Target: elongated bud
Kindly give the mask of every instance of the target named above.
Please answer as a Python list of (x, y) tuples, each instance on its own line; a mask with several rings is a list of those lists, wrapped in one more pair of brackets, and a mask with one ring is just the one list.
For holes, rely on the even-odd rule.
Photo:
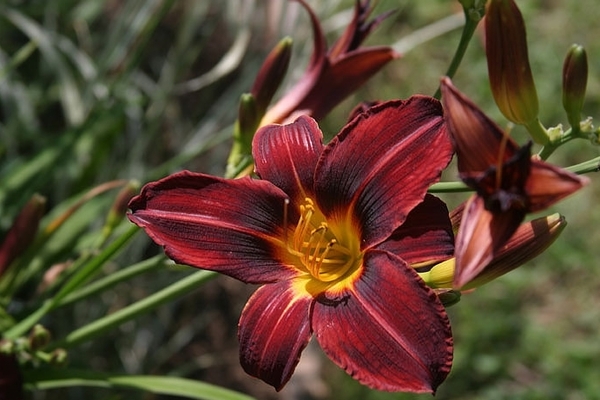
[(588, 64), (586, 50), (580, 45), (575, 44), (570, 47), (563, 65), (562, 84), (562, 102), (568, 118), (569, 123), (574, 129), (579, 129), (582, 108), (586, 90), (588, 74)]
[(246, 142), (251, 143), (252, 138), (258, 127), (259, 122), (262, 117), (259, 113), (254, 95), (250, 93), (245, 93), (241, 95), (238, 111), (238, 117), (235, 135), (236, 139), (242, 140), (242, 139), (246, 138)]
[(276, 91), (279, 87), (287, 71), (291, 57), (292, 43), (291, 37), (285, 37), (278, 43), (268, 55), (261, 67), (251, 90), (251, 93), (254, 97), (256, 104), (256, 108), (259, 115), (259, 121), (264, 114)]
[[(517, 124), (527, 125), (536, 119), (538, 114), (538, 98), (529, 63), (524, 20), (515, 2), (511, 0), (491, 0), (487, 6), (485, 23), (487, 64), (491, 88), (495, 101), (506, 118)], [(536, 142), (544, 138), (534, 138)]]
[(39, 224), (45, 210), (45, 198), (39, 195), (34, 195), (23, 208), (15, 220), (12, 226), (6, 235), (0, 247), (0, 277), (12, 262), (26, 250), (33, 241), (38, 230)]

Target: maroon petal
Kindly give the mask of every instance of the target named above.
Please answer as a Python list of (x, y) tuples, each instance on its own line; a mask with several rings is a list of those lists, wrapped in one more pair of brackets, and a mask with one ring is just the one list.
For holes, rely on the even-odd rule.
[(496, 254), (506, 243), (516, 230), (525, 217), (525, 211), (512, 209), (501, 213), (495, 213), (488, 211), (485, 207), (483, 198), (473, 195), (468, 201), (463, 211), (462, 218), (456, 240), (456, 269), (454, 281), (454, 287), (458, 289), (472, 280), (486, 267)]
[(403, 222), (410, 211), (424, 199), (428, 187), (439, 179), (441, 172), (448, 164), (452, 156), (452, 146), (446, 133), (440, 104), (435, 99), (424, 96), (414, 96), (405, 101), (389, 101), (373, 107), (350, 122), (332, 141), (326, 148), (315, 172), (315, 189), (318, 205), (328, 218), (346, 215), (350, 210), (362, 227), (362, 246), (367, 248), (384, 240)]
[(257, 174), (263, 179), (270, 181), (289, 195), (293, 204), (302, 203), (306, 197), (313, 197), (313, 184), (315, 167), (324, 147), (322, 142), (323, 136), (315, 120), (307, 116), (302, 116), (292, 123), (287, 125), (271, 125), (261, 128), (256, 134), (253, 141), (253, 153)]
[(295, 110), (299, 110), (298, 105), (301, 100), (305, 98), (315, 85), (326, 63), (327, 49), (327, 44), (318, 18), (314, 12), (304, 0), (297, 0), (305, 9), (308, 12), (313, 32), (313, 52), (305, 73), (291, 89), (272, 107), (267, 112), (261, 122), (262, 125), (285, 122)]
[(368, 251), (364, 259), (364, 272), (352, 286), (340, 294), (342, 299), (335, 302), (328, 301), (315, 303), (313, 315), (313, 327), (320, 345), (331, 359), (361, 383), (378, 390), (416, 392), (434, 392), (450, 371), (452, 359), (452, 336), (449, 322), (444, 308), (432, 290), (428, 288), (413, 270), (397, 257), (387, 252)]
[(317, 120), (322, 120), (335, 106), (360, 87), (388, 63), (400, 56), (388, 47), (381, 46), (359, 49), (346, 55), (333, 63), (327, 63), (311, 89), (295, 108), (298, 110), (302, 110), (308, 113)]
[(518, 149), (518, 145), (493, 121), (474, 103), (462, 93), (455, 88), (449, 78), (445, 77), (441, 82), (442, 101), (448, 130), (453, 140), (457, 157), (459, 172), (468, 174), (485, 171), (491, 166), (497, 166), (509, 160)]
[(562, 199), (578, 190), (589, 183), (591, 181), (586, 177), (577, 175), (548, 163), (534, 159), (531, 163), (531, 169), (528, 180), (525, 185), (525, 189), (529, 198), (530, 206), (530, 212), (535, 212), (543, 210)]
[(392, 235), (389, 239), (378, 245), (376, 249), (388, 251), (399, 256), (413, 267), (417, 267), (435, 263), (451, 258), (454, 253), (454, 236), (448, 210), (445, 203), (433, 195), (427, 194), (424, 202), (416, 206), (408, 215), (405, 221)]
[(289, 380), (298, 362), (302, 351), (308, 343), (311, 336), (310, 316), (313, 299), (310, 295), (298, 295), (288, 281), (265, 285), (258, 289), (249, 300), (242, 313), (239, 324), (240, 360), (242, 366), (247, 373), (260, 379), (273, 386), (279, 391)]
[[(294, 276), (295, 268), (282, 266), (277, 254), (285, 254), (283, 240), (285, 194), (268, 182), (249, 179), (227, 180), (202, 174), (184, 171), (145, 186), (140, 195), (133, 198), (129, 205), (132, 211), (128, 219), (146, 230), (147, 234), (158, 244), (164, 247), (168, 256), (177, 262), (205, 269), (218, 271), (248, 283), (262, 283), (276, 281)], [(288, 211), (292, 220), (299, 218), (292, 207)]]

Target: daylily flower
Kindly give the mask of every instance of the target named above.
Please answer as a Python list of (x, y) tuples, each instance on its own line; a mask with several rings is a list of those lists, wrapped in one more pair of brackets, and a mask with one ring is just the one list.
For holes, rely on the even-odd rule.
[(459, 289), (479, 274), (514, 233), (527, 214), (543, 210), (589, 183), (587, 178), (576, 175), (531, 156), (530, 144), (521, 147), (481, 111), (477, 106), (454, 87), (449, 78), (443, 78), (441, 86), (447, 126), (453, 140), (461, 179), (477, 192), (466, 203), (461, 224), (456, 240), (456, 272), (454, 286)]
[(319, 20), (313, 11), (304, 0), (296, 0), (306, 9), (309, 14), (313, 31), (314, 43), (314, 49), (306, 71), (297, 83), (269, 110), (261, 121), (260, 126), (264, 126), (269, 124), (291, 122), (299, 115), (307, 114), (318, 120), (325, 116), (330, 110), (358, 88), (390, 61), (400, 56), (392, 48), (385, 46), (360, 47), (361, 43), (388, 14), (381, 15), (370, 21), (366, 21), (372, 11), (370, 0), (356, 0), (354, 17), (342, 35), (329, 50)]
[(143, 228), (176, 262), (227, 274), (244, 282), (262, 284), (245, 305), (239, 324), (240, 358), (243, 369), (280, 390), (290, 378), (302, 352), (313, 334), (327, 355), (354, 378), (373, 388), (390, 391), (433, 392), (451, 370), (452, 338), (447, 313), (433, 290), (426, 286), (411, 265), (445, 260), (453, 255), (453, 235), (446, 205), (426, 191), (436, 181), (453, 156), (452, 147), (446, 132), (440, 104), (432, 97), (416, 96), (404, 101), (386, 101), (355, 117), (326, 147), (316, 121), (303, 115), (290, 125), (268, 125), (257, 132), (252, 146), (256, 172), (261, 179), (244, 178), (228, 180), (199, 173), (181, 172), (145, 186), (140, 195), (130, 202), (131, 220)]

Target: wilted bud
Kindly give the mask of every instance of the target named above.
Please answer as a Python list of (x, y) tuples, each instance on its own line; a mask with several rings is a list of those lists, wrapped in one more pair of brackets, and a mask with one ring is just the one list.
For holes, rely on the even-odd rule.
[(280, 41), (267, 57), (261, 67), (251, 90), (251, 93), (255, 99), (256, 107), (260, 120), (264, 114), (276, 91), (279, 87), (287, 71), (291, 57), (292, 41), (291, 37), (285, 37)]
[[(536, 119), (538, 114), (538, 98), (529, 63), (526, 36), (525, 24), (517, 5), (511, 0), (491, 0), (487, 6), (485, 22), (486, 48), (488, 71), (492, 92), (497, 105), (506, 118), (517, 124), (527, 125)], [(544, 138), (533, 138), (537, 141), (544, 142)]]
[(480, 286), (497, 278), (513, 270), (536, 257), (544, 251), (555, 241), (566, 226), (566, 219), (561, 215), (556, 213), (545, 217), (542, 217), (520, 225), (520, 226), (509, 240), (504, 247), (499, 250), (492, 260), (479, 275), (460, 289), (467, 289)]
[(45, 210), (45, 197), (35, 194), (23, 208), (15, 220), (12, 226), (6, 235), (0, 247), (0, 277), (12, 262), (26, 250), (33, 241), (38, 230), (39, 224)]
[(568, 118), (569, 124), (575, 129), (579, 129), (580, 125), (581, 113), (586, 90), (588, 74), (588, 68), (587, 55), (585, 49), (580, 45), (574, 44), (570, 48), (563, 65), (562, 84), (562, 102)]

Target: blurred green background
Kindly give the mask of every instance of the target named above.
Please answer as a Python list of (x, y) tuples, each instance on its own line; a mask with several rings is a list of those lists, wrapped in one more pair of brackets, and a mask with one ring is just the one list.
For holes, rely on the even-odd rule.
[[(294, 38), (294, 55), (285, 85), (291, 85), (306, 66), (312, 46), (307, 14), (297, 5), (281, 0), (4, 0), (0, 5), (0, 231), (5, 232), (17, 212), (34, 192), (47, 196), (49, 209), (59, 208), (78, 195), (103, 182), (115, 179), (136, 179), (143, 183), (185, 168), (222, 176), (240, 94), (248, 91), (264, 56), (284, 34)], [(563, 234), (545, 254), (510, 274), (463, 297), (461, 302), (449, 310), (455, 337), (455, 359), (452, 373), (438, 391), (437, 399), (600, 399), (600, 321), (599, 210), (600, 180), (592, 174), (592, 185), (555, 207), (570, 222)], [(254, 288), (222, 276), (190, 294), (70, 352), (71, 366), (132, 374), (160, 374), (185, 376), (232, 388), (262, 399), (425, 399), (431, 396), (375, 392), (359, 385), (325, 358), (316, 345), (308, 348), (294, 378), (281, 393), (246, 375), (238, 364), (236, 331), (238, 314)], [(329, 137), (341, 129), (350, 110), (360, 101), (404, 98), (416, 93), (433, 94), (449, 63), (461, 34), (458, 27), (422, 43), (425, 33), (421, 29), (462, 11), (457, 0), (380, 0), (374, 13), (396, 10), (369, 39), (367, 44), (394, 44), (405, 53), (330, 114), (320, 125)], [(584, 114), (600, 118), (600, 30), (595, 0), (569, 1), (518, 1), (526, 21), (531, 62), (540, 100), (541, 120), (547, 127), (566, 123), (560, 93), (562, 62), (571, 43), (584, 44), (589, 56), (590, 74)], [(188, 268), (163, 268), (120, 285), (102, 295), (52, 313), (44, 322), (57, 338), (86, 323), (152, 293), (190, 273)], [(110, 198), (101, 198), (89, 204), (67, 227), (45, 258), (45, 268), (68, 261), (85, 248), (99, 227)], [(482, 38), (478, 31), (453, 82), (504, 127), (508, 124), (495, 107), (489, 90)], [(351, 18), (352, 0), (322, 1), (310, 1), (323, 23), (331, 42)], [(156, 397), (138, 392), (82, 388), (53, 390), (32, 395), (36, 399), (150, 399)], [(161, 252), (140, 234), (126, 252), (104, 269), (104, 275)], [(599, 156), (600, 150), (581, 140), (560, 148), (548, 161), (567, 166)], [(526, 136), (516, 127), (514, 136), (522, 142)], [(17, 298), (15, 312), (28, 307)], [(464, 195), (445, 198), (455, 205)]]

